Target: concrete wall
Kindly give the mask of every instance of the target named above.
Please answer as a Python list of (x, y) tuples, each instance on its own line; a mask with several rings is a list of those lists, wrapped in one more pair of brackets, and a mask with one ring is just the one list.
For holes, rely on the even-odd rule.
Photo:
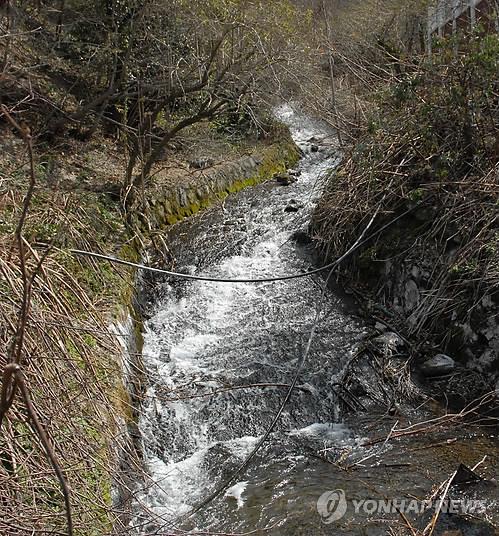
[(499, 0), (437, 0), (429, 5), (428, 10), (427, 35), (427, 49), (431, 54), (431, 40), (435, 35), (442, 36), (451, 35), (459, 30), (471, 30), (479, 23), (483, 25), (487, 31), (499, 31)]

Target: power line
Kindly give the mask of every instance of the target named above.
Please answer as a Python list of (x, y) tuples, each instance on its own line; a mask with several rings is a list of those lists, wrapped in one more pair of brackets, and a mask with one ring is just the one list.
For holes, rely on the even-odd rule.
[(353, 247), (348, 250), (348, 252), (338, 259), (322, 267), (300, 273), (267, 277), (263, 278), (237, 278), (233, 279), (199, 275), (187, 274), (149, 266), (129, 261), (112, 256), (89, 251), (74, 249), (70, 249), (69, 252), (77, 256), (85, 256), (108, 261), (113, 263), (131, 267), (155, 273), (163, 274), (182, 279), (223, 283), (261, 283), (291, 280), (311, 276), (328, 270), (334, 268), (342, 261), (360, 247), (408, 214), (418, 208), (435, 194), (432, 194), (423, 201), (418, 203), (384, 225), (378, 230), (362, 240), (356, 242)]
[(405, 211), (365, 238), (366, 233), (371, 227), (378, 214), (383, 201), (381, 202), (357, 240), (343, 255), (334, 261), (322, 267), (303, 273), (278, 276), (256, 279), (245, 278), (239, 279), (220, 278), (187, 274), (151, 267), (102, 254), (74, 249), (70, 250), (71, 254), (92, 257), (123, 265), (184, 279), (228, 283), (256, 283), (288, 280), (301, 278), (329, 270), (328, 276), (324, 281), (315, 316), (309, 335), (305, 349), (297, 364), (292, 381), (280, 406), (272, 422), (258, 442), (246, 458), (223, 484), (200, 503), (179, 519), (169, 522), (158, 528), (155, 534), (164, 529), (166, 525), (176, 524), (188, 519), (201, 510), (222, 494), (249, 465), (275, 428), (297, 384), (301, 372), (309, 355), (311, 347), (321, 315), (328, 283), (336, 267), (360, 247), (408, 214), (416, 209), (433, 196), (429, 197)]

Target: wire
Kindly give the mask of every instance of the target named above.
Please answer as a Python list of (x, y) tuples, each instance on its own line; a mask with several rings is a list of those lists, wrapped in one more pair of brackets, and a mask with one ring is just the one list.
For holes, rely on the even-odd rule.
[(262, 278), (239, 278), (233, 279), (199, 275), (188, 274), (152, 267), (111, 256), (94, 252), (75, 249), (68, 250), (74, 255), (90, 257), (108, 261), (113, 263), (162, 274), (182, 279), (224, 283), (261, 283), (283, 281), (307, 277), (320, 273), (335, 267), (343, 260), (357, 249), (366, 243), (405, 216), (416, 209), (434, 195), (432, 195), (405, 211), (401, 214), (364, 239), (356, 242), (342, 257), (322, 267), (296, 274), (273, 276)]
[(157, 534), (167, 526), (176, 525), (180, 522), (185, 521), (201, 510), (223, 493), (230, 485), (249, 465), (275, 428), (297, 384), (301, 372), (308, 357), (320, 318), (329, 281), (336, 267), (357, 249), (414, 210), (433, 196), (429, 197), (405, 211), (390, 221), (375, 232), (364, 238), (378, 214), (382, 203), (379, 204), (375, 212), (357, 240), (341, 257), (323, 267), (302, 273), (257, 279), (237, 279), (217, 278), (206, 276), (199, 276), (155, 268), (105, 255), (86, 251), (72, 249), (70, 252), (75, 255), (88, 256), (156, 273), (160, 273), (185, 279), (229, 283), (254, 283), (278, 281), (302, 278), (328, 270), (328, 275), (323, 285), (315, 316), (304, 352), (298, 361), (292, 382), (271, 424), (246, 458), (223, 484), (200, 503), (182, 516), (165, 524), (153, 533)]

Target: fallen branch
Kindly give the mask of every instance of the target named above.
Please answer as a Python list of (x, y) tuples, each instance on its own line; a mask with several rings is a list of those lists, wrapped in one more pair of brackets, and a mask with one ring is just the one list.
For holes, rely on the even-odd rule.
[[(461, 412), (454, 414), (448, 414), (432, 419), (418, 423), (402, 429), (393, 431), (388, 438), (390, 440), (403, 437), (415, 435), (425, 432), (426, 433), (435, 429), (445, 424), (453, 424), (463, 420), (470, 415), (477, 413), (480, 407), (494, 399), (496, 395), (494, 391), (486, 394), (479, 398), (469, 403)], [(361, 446), (366, 447), (388, 440), (384, 436), (378, 437), (363, 443)]]

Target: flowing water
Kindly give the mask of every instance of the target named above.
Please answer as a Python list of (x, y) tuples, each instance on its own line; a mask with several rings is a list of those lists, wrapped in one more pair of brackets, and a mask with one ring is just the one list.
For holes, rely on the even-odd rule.
[[(481, 430), (457, 431), (463, 437), (456, 444), (448, 441), (451, 430), (426, 438), (415, 438), (408, 444), (362, 446), (365, 441), (389, 429), (396, 423), (380, 410), (354, 416), (341, 412), (334, 388), (336, 378), (368, 330), (339, 292), (329, 288), (325, 295), (321, 319), (297, 385), (274, 431), (246, 470), (219, 496), (189, 518), (184, 517), (232, 475), (268, 428), (291, 383), (313, 325), (325, 278), (318, 276), (271, 283), (228, 284), (194, 281), (156, 280), (145, 333), (144, 358), (148, 382), (140, 423), (145, 461), (150, 478), (136, 490), (135, 534), (181, 534), (183, 530), (221, 533), (296, 534), (386, 534), (384, 517), (367, 512), (354, 513), (352, 505), (341, 519), (326, 525), (317, 510), (317, 499), (328, 490), (345, 490), (347, 500), (386, 497), (427, 497), (433, 484), (445, 480), (460, 462), (473, 465), (496, 439)], [(314, 266), (313, 254), (296, 236), (296, 232), (306, 230), (314, 203), (320, 194), (320, 177), (336, 165), (338, 154), (331, 131), (285, 105), (277, 113), (289, 126), (304, 156), (297, 168), (298, 182), (285, 187), (271, 181), (227, 198), (223, 203), (175, 226), (168, 237), (180, 269), (191, 273), (231, 278), (253, 278), (301, 272)], [(423, 415), (423, 411), (407, 408), (398, 420), (408, 423)], [(348, 470), (327, 461), (348, 459), (359, 463)], [(487, 494), (490, 517), (497, 514), (492, 492)], [(384, 516), (393, 526), (402, 521), (397, 513)], [(497, 467), (497, 457), (487, 464)]]

